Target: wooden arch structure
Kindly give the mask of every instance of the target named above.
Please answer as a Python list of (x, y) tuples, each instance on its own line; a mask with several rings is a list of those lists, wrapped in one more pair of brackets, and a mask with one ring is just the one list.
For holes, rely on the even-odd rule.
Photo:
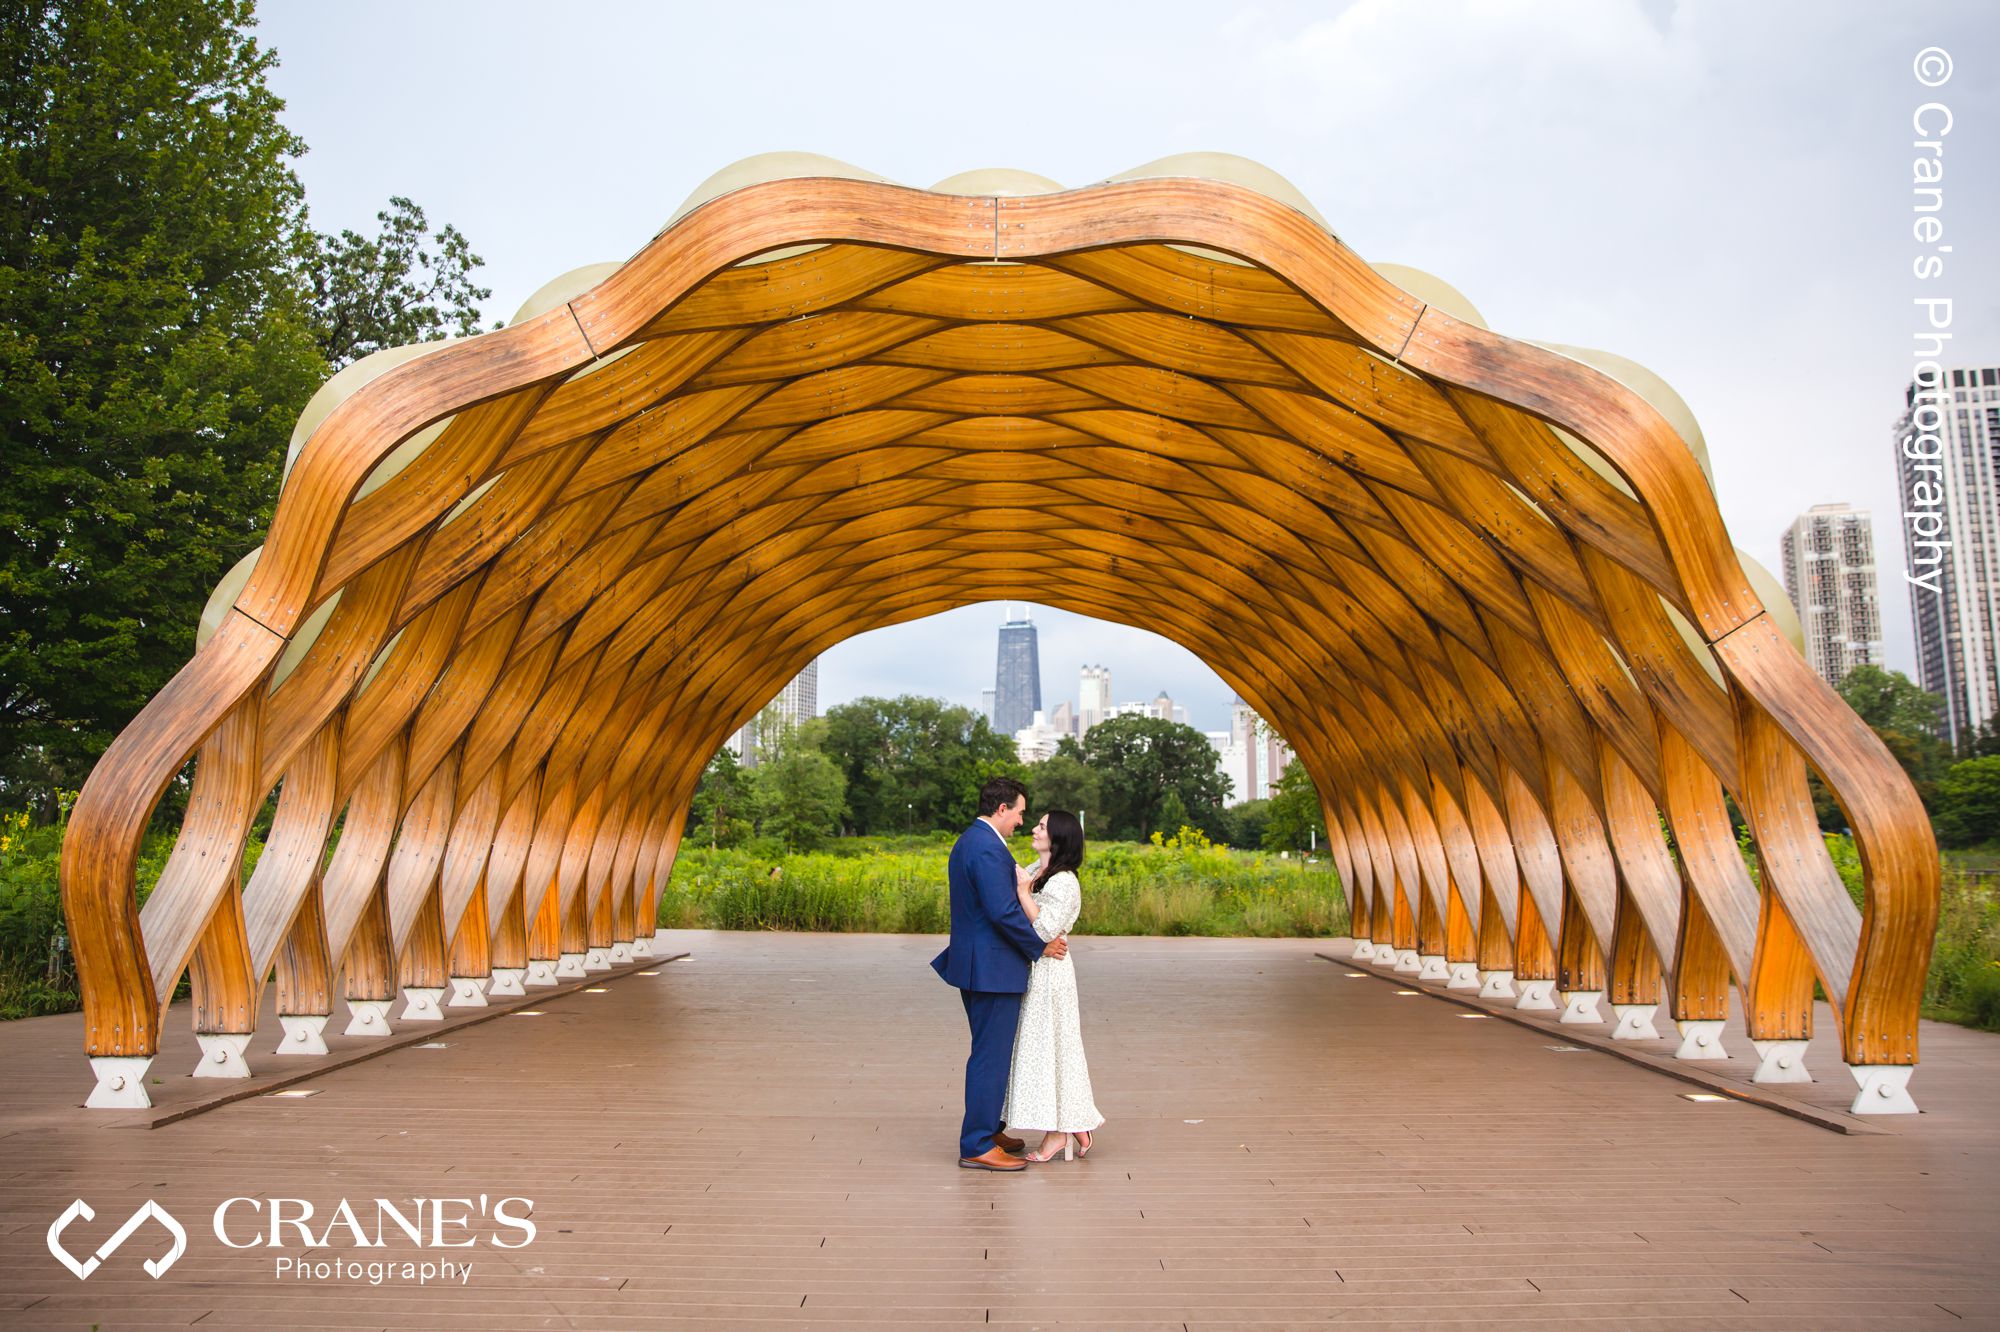
[[(1906, 1110), (1940, 871), (1927, 816), (1896, 761), (1786, 640), (1788, 604), (1729, 542), (1686, 410), (1665, 385), (1619, 358), (1500, 337), (1436, 278), (1362, 262), (1282, 180), (1240, 159), (1170, 159), (1082, 190), (1015, 173), (980, 173), (916, 191), (831, 162), (740, 164), (630, 260), (559, 279), (501, 332), (378, 354), (334, 377), (307, 411), (267, 540), (218, 590), (196, 655), (112, 744), (75, 805), (61, 873), (100, 1105), (141, 1105), (169, 994), (189, 971), (206, 1073), (239, 1074), (264, 985), (275, 975), (285, 1050), (317, 1051), (341, 976), (356, 1031), (382, 1030), (399, 987), (421, 1017), (452, 987), (462, 1002), (645, 955), (695, 779), (714, 750), (811, 657), (850, 635), (983, 599), (1025, 598), (1159, 631), (1196, 651), (1285, 735), (1317, 780), (1361, 955), (1593, 1021), (1607, 995), (1620, 1036), (1650, 1036), (1657, 1004), (1681, 1025), (1683, 1057), (1716, 1057), (1733, 982), (1768, 1080), (1801, 1078), (1818, 980), (1866, 1110)], [(192, 755), (193, 793), (177, 844), (143, 911), (134, 902), (135, 857), (151, 810)], [(1823, 845), (1806, 785), (1810, 766), (1836, 795), (1857, 837), (1867, 890), (1857, 911)], [(247, 882), (240, 867), (252, 818), (276, 787), (276, 822)], [(1756, 843), (1754, 879), (1738, 850), (1724, 793), (1744, 812)]]

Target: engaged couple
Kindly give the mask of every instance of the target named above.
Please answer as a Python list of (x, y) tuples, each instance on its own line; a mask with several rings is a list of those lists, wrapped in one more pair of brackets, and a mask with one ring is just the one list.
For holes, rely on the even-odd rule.
[[(965, 1109), (959, 1148), (960, 1167), (1012, 1172), (1051, 1159), (1059, 1149), (1066, 1159), (1087, 1156), (1102, 1118), (1094, 1104), (1081, 1036), (1076, 980), (1065, 937), (1080, 912), (1083, 832), (1074, 813), (1048, 810), (1032, 831), (1036, 862), (1025, 868), (1015, 862), (1007, 841), (1024, 822), (1027, 800), (1020, 782), (995, 777), (980, 788), (979, 815), (955, 843), (949, 858), (950, 942), (930, 964), (946, 982), (959, 989), (970, 1027), (971, 1049), (965, 1068)], [(1044, 1134), (1036, 1151), (1023, 1153), (1025, 1141), (1001, 1131), (1008, 1127)]]

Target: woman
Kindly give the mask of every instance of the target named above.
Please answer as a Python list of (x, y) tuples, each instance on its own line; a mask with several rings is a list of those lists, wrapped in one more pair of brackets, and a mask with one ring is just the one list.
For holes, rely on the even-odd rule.
[[(1039, 1151), (1023, 1153), (1028, 1161), (1048, 1162), (1059, 1146), (1065, 1157), (1087, 1156), (1092, 1140), (1091, 1132), (1104, 1121), (1095, 1107), (1081, 1038), (1077, 989), (1072, 960), (1068, 957), (1034, 960), (1021, 1006), (1003, 1121), (1009, 1128), (1041, 1129), (1046, 1133)], [(1033, 830), (1032, 843), (1040, 858), (1036, 865), (1018, 870), (1017, 889), (1024, 910), (1043, 939), (1052, 940), (1070, 930), (1081, 909), (1081, 888), (1075, 872), (1083, 859), (1083, 831), (1074, 813), (1050, 809)]]

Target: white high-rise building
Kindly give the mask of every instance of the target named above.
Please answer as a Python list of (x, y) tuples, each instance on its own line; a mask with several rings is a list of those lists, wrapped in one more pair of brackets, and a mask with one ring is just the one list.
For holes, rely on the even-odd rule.
[(1109, 716), (1111, 695), (1111, 677), (1108, 667), (1085, 665), (1081, 669), (1079, 704), (1077, 711), (1077, 732), (1080, 737)]
[(1269, 797), (1293, 755), (1288, 745), (1262, 721), (1251, 707), (1239, 697), (1232, 701), (1231, 726), (1226, 746), (1218, 746), (1223, 755), (1225, 774), (1230, 778), (1233, 789), (1229, 804)]
[(1843, 503), (1814, 505), (1788, 528), (1782, 538), (1783, 578), (1803, 625), (1808, 659), (1820, 677), (1836, 687), (1854, 666), (1883, 662), (1883, 647), (1870, 513)]
[[(776, 706), (781, 717), (794, 727), (819, 715), (817, 689), (819, 661), (815, 658), (786, 685), (767, 707)], [(746, 766), (755, 766), (758, 758), (757, 722), (754, 718), (740, 729), (728, 744), (740, 762)]]
[(1059, 730), (1042, 710), (1036, 710), (1028, 727), (1018, 730), (1014, 735), (1019, 761), (1024, 764), (1034, 764), (1052, 756), (1066, 732)]
[(1946, 368), (1934, 379), (1913, 380), (1905, 391), (1905, 408), (1895, 428), (1908, 558), (1908, 569), (1919, 684), (1941, 698), (1944, 733), (1955, 745), (2000, 712), (2000, 367)]
[(1248, 783), (1245, 751), (1230, 731), (1213, 731), (1204, 733), (1209, 742), (1218, 751), (1220, 768), (1230, 784), (1230, 790), (1224, 801), (1225, 806), (1239, 805), (1249, 798), (1245, 793)]

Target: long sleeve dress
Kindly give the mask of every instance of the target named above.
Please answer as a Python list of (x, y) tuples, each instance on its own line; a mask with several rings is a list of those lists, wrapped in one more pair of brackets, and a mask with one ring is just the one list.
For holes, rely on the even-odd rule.
[[(1077, 983), (1072, 959), (1043, 957), (1031, 963), (1029, 982), (1022, 1000), (1003, 1119), (1009, 1129), (1072, 1132), (1095, 1130), (1104, 1122), (1094, 1103), (1081, 1035)], [(1074, 872), (1062, 871), (1050, 877), (1037, 895), (1040, 911), (1033, 925), (1040, 936), (1049, 942), (1068, 931), (1081, 911), (1081, 886)]]

